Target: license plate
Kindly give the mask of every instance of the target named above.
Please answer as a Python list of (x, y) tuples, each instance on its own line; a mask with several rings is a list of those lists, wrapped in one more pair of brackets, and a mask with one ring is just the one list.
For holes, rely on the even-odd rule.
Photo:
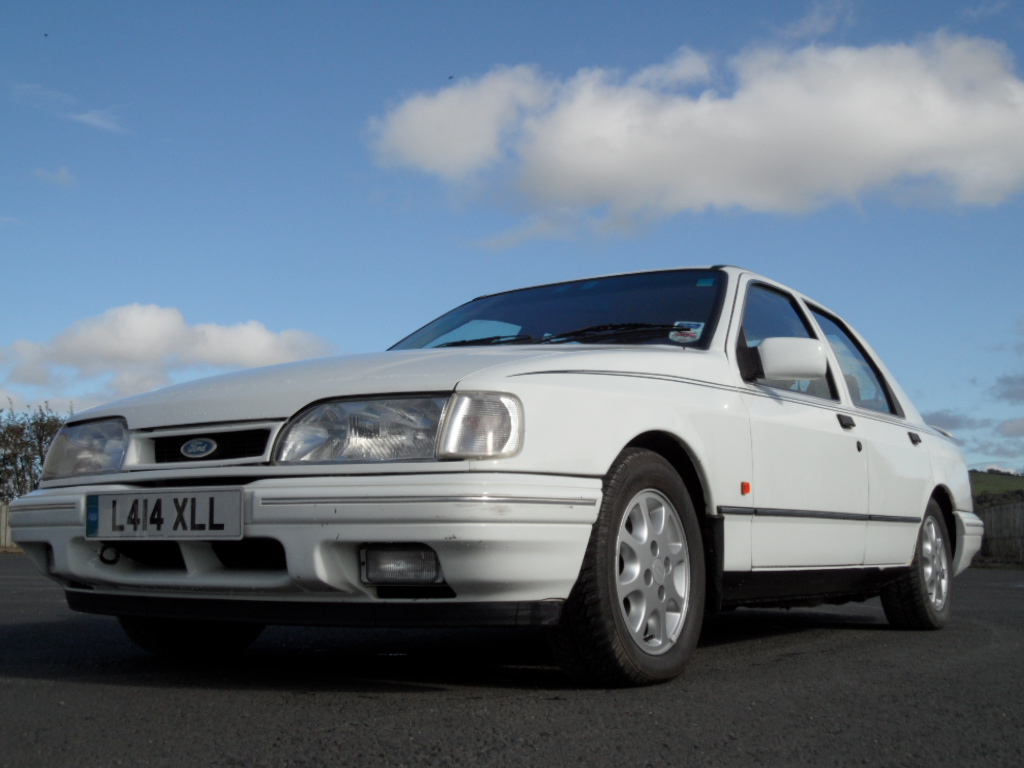
[(112, 539), (242, 539), (242, 493), (238, 491), (191, 491), (185, 492), (158, 492), (87, 495), (87, 513), (86, 534), (89, 538)]

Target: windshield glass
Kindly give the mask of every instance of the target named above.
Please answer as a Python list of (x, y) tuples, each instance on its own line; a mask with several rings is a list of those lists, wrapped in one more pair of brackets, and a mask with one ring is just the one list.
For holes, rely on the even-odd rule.
[(406, 349), (497, 344), (568, 343), (659, 344), (706, 348), (717, 322), (726, 280), (725, 273), (715, 270), (673, 270), (589, 279), (535, 287), (482, 297), (456, 308), (396, 344), (392, 349)]

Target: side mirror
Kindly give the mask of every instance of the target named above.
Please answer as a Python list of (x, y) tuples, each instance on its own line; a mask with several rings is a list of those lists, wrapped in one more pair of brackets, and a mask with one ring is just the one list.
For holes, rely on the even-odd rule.
[(811, 380), (824, 378), (827, 374), (827, 358), (823, 342), (816, 339), (788, 337), (770, 337), (762, 340), (755, 350), (760, 363), (759, 378), (779, 380)]

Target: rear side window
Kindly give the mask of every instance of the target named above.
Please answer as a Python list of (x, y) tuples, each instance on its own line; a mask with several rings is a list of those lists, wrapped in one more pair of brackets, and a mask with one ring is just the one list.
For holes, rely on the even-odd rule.
[(900, 414), (896, 402), (877, 367), (860, 346), (838, 320), (812, 308), (812, 313), (826, 337), (837, 359), (845, 382), (853, 403), (858, 407), (891, 414)]

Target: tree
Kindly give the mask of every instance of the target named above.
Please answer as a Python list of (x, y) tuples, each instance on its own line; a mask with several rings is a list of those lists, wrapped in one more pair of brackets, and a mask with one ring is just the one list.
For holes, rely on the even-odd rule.
[(6, 503), (33, 490), (38, 486), (46, 453), (51, 443), (67, 419), (53, 412), (48, 403), (27, 412), (15, 412), (11, 402), (9, 409), (0, 409), (0, 502)]

